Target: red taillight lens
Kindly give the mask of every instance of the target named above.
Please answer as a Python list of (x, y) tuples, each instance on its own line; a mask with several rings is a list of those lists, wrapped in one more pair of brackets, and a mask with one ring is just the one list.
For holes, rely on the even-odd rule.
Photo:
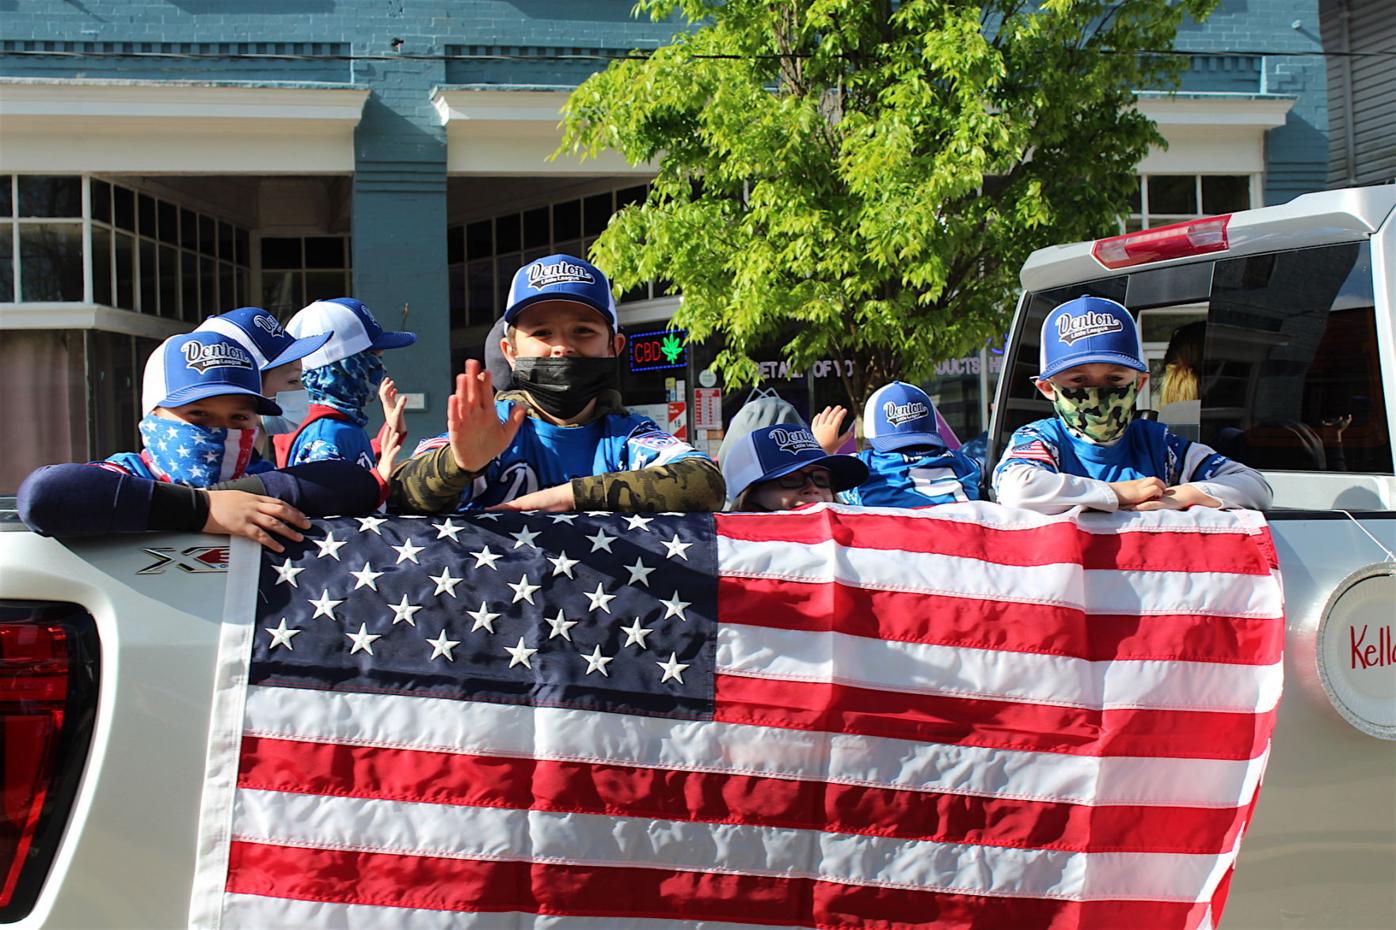
[(1093, 244), (1092, 254), (1104, 267), (1113, 269), (1202, 254), (1224, 251), (1228, 248), (1227, 226), (1231, 217), (1229, 214), (1188, 221), (1098, 240)]
[(95, 627), (86, 612), (70, 605), (7, 602), (0, 605), (0, 920), (17, 919), (31, 908), (61, 834), (87, 751), (96, 699)]
[(48, 790), (64, 714), (68, 688), (69, 661), (66, 631), (59, 626), (22, 623), (0, 623), (0, 775), (4, 778), (0, 790), (0, 908), (10, 904), (20, 871), (34, 838)]

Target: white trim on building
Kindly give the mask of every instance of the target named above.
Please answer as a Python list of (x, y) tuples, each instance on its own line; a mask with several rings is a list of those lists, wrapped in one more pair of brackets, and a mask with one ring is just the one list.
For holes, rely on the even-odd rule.
[(0, 304), (0, 331), (21, 330), (97, 330), (160, 340), (191, 330), (194, 324), (95, 304), (67, 302), (31, 302), (16, 304)]
[(1265, 132), (1285, 124), (1287, 114), (1296, 102), (1294, 98), (1223, 94), (1190, 94), (1173, 96), (1140, 95), (1138, 110), (1155, 122), (1168, 143), (1168, 149), (1152, 149), (1136, 169), (1141, 174), (1262, 174), (1265, 170)]
[(240, 86), (160, 81), (40, 80), (0, 78), (0, 171), (44, 173), (134, 172), (149, 174), (351, 174), (354, 170), (354, 131), (369, 93), (368, 89), (333, 86)]
[(572, 155), (551, 159), (561, 140), (562, 109), (571, 93), (565, 90), (494, 90), (463, 88), (437, 88), (431, 100), (446, 128), (448, 145), (447, 168), (449, 175), (525, 176), (654, 175), (654, 165), (633, 166), (612, 150), (584, 160)]

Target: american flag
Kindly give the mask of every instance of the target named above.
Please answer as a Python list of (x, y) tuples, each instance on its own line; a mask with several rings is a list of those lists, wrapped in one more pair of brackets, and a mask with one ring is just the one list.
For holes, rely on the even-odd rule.
[(1263, 521), (1256, 513), (1208, 511), (1045, 517), (980, 502), (911, 512), (824, 505), (793, 514), (668, 515), (524, 514), (319, 520), (305, 544), (263, 557), (239, 543), (230, 569), (222, 692), (216, 716), (191, 924), (198, 927), (448, 927), (573, 930), (691, 928), (1207, 928), (1215, 925), (1264, 768), (1280, 689), (1284, 623), (1276, 559)]

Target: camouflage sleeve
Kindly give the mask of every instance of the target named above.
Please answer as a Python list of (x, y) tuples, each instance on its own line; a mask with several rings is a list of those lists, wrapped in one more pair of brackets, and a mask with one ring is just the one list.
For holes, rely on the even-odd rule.
[(666, 465), (629, 470), (573, 479), (571, 483), (578, 510), (590, 510), (637, 513), (656, 512), (711, 512), (721, 510), (725, 501), (725, 484), (717, 465), (705, 457), (691, 457)]
[(388, 508), (391, 513), (433, 515), (451, 513), (459, 507), (460, 497), (476, 475), (461, 469), (456, 463), (451, 447), (447, 444), (428, 452), (415, 456), (400, 464), (393, 472), (391, 477)]

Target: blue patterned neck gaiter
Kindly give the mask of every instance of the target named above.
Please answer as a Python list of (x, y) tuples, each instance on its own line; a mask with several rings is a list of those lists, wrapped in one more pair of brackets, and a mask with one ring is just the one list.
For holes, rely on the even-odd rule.
[(196, 487), (205, 487), (223, 481), (241, 477), (251, 459), (259, 429), (208, 428), (178, 420), (161, 417), (152, 413), (141, 419), (139, 427), (144, 443), (143, 458), (157, 477), (176, 483)]
[(365, 409), (376, 392), (386, 372), (379, 357), (365, 351), (322, 366), (304, 371), (301, 380), (311, 402), (332, 407), (348, 416), (358, 426), (367, 424), (368, 417)]

